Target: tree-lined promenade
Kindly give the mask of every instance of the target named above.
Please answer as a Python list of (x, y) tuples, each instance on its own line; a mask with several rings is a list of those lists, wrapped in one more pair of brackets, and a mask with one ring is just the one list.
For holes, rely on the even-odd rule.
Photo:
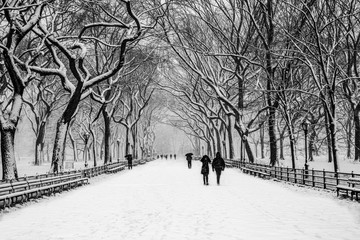
[[(197, 155), (206, 153), (212, 157), (216, 151), (228, 158), (240, 157), (252, 162), (257, 158), (269, 158), (269, 165), (275, 165), (281, 159), (289, 155), (294, 169), (299, 150), (305, 147), (310, 162), (317, 155), (328, 155), (328, 161), (333, 163), (334, 171), (338, 171), (339, 153), (358, 162), (360, 158), (359, 79), (358, 50), (360, 42), (359, 0), (332, 1), (238, 0), (191, 1), (177, 0), (155, 0), (135, 1), (123, 0), (85, 1), (47, 0), (25, 1), (3, 1), (0, 6), (0, 95), (1, 159), (4, 179), (17, 178), (14, 144), (20, 118), (26, 116), (31, 120), (36, 142), (34, 149), (35, 165), (51, 159), (53, 172), (62, 171), (65, 149), (73, 149), (73, 158), (92, 159), (107, 163), (131, 153), (135, 158), (154, 154), (155, 128), (159, 123), (166, 123), (182, 130), (190, 137)], [(306, 131), (308, 139), (304, 147), (303, 136)]]

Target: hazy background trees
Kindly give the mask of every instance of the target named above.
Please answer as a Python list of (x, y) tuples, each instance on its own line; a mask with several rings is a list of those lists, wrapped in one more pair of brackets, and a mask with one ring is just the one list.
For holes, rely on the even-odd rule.
[[(52, 171), (62, 170), (64, 158), (92, 160), (94, 164), (104, 164), (117, 160), (130, 153), (137, 157), (183, 150), (212, 155), (219, 150), (223, 156), (252, 162), (264, 157), (270, 165), (278, 164), (280, 159), (291, 158), (291, 167), (294, 168), (303, 149), (307, 147), (310, 161), (314, 161), (317, 155), (325, 155), (338, 172), (339, 155), (358, 161), (360, 157), (360, 119), (358, 50), (360, 39), (360, 24), (358, 16), (360, 5), (358, 0), (341, 1), (227, 0), (162, 1), (158, 0), (134, 1), (68, 1), (42, 0), (33, 5), (31, 1), (2, 1), (0, 7), (1, 35), (0, 71), (1, 111), (0, 120), (3, 179), (17, 178), (14, 142), (20, 119), (27, 115), (34, 134), (34, 164), (42, 164), (52, 158)], [(175, 145), (167, 140), (172, 134), (161, 133), (161, 129), (177, 128), (188, 137), (187, 145), (182, 137)], [(303, 145), (302, 122), (308, 122), (308, 146)]]

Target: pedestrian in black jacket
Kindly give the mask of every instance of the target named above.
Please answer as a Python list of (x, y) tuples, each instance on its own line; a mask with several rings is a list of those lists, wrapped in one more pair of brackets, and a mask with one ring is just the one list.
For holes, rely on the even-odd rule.
[(194, 154), (190, 153), (186, 153), (188, 154), (185, 154), (187, 162), (188, 162), (188, 168), (191, 169), (192, 165), (191, 160), (192, 162), (192, 155)]
[(220, 179), (221, 173), (225, 168), (225, 162), (223, 158), (222, 160), (220, 153), (218, 152), (217, 151), (216, 156), (212, 163), (212, 168), (213, 172), (215, 169), (217, 178), (217, 183), (219, 186), (220, 182)]
[(128, 169), (132, 169), (132, 165), (133, 159), (131, 154), (128, 154), (124, 157), (127, 159), (128, 163)]
[(203, 179), (204, 185), (209, 185), (208, 181), (209, 169), (209, 163), (211, 163), (211, 162), (210, 158), (206, 155), (204, 155), (200, 161), (202, 162), (201, 173), (203, 175)]

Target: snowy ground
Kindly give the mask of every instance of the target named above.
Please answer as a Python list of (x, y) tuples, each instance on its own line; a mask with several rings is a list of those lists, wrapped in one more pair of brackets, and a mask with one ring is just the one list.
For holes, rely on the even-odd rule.
[(210, 186), (203, 186), (200, 171), (200, 162), (194, 162), (192, 169), (188, 170), (184, 159), (177, 160), (159, 160), (137, 167), (130, 171), (125, 171), (99, 179), (92, 179), (91, 184), (29, 205), (21, 208), (0, 214), (0, 232), (1, 240), (32, 240), (67, 239), (71, 240), (130, 239), (180, 239), (233, 239), (264, 240), (322, 239), (326, 240), (355, 239), (360, 238), (360, 203), (338, 199), (331, 193), (296, 187), (288, 184), (264, 180), (240, 173), (239, 169), (226, 169), (223, 173), (221, 186), (215, 185), (215, 173), (210, 173)]

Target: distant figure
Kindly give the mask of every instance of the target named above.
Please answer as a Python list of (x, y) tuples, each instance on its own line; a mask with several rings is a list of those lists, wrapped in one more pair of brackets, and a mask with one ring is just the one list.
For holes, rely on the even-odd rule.
[(163, 159), (163, 155), (161, 153), (160, 157), (161, 155), (161, 159)]
[(174, 158), (176, 161), (176, 154), (174, 154)]
[(218, 152), (217, 151), (216, 156), (212, 163), (212, 168), (213, 172), (215, 169), (217, 178), (217, 183), (219, 186), (220, 182), (220, 179), (221, 173), (225, 168), (225, 162), (221, 157), (220, 152)]
[(157, 155), (157, 159), (159, 159), (159, 155)]
[(200, 161), (202, 162), (201, 173), (203, 175), (203, 179), (204, 185), (209, 185), (208, 181), (209, 169), (209, 163), (211, 163), (211, 162), (210, 158), (206, 155), (204, 155)]
[(128, 154), (124, 157), (127, 159), (128, 163), (128, 169), (132, 169), (132, 161), (133, 159), (131, 154)]
[(167, 161), (168, 156), (166, 153), (165, 158)]
[(172, 159), (172, 154), (170, 154), (170, 159)]
[(194, 154), (190, 153), (186, 153), (188, 154), (185, 154), (187, 162), (188, 162), (188, 168), (191, 169), (192, 165), (191, 161), (192, 159), (192, 155)]

